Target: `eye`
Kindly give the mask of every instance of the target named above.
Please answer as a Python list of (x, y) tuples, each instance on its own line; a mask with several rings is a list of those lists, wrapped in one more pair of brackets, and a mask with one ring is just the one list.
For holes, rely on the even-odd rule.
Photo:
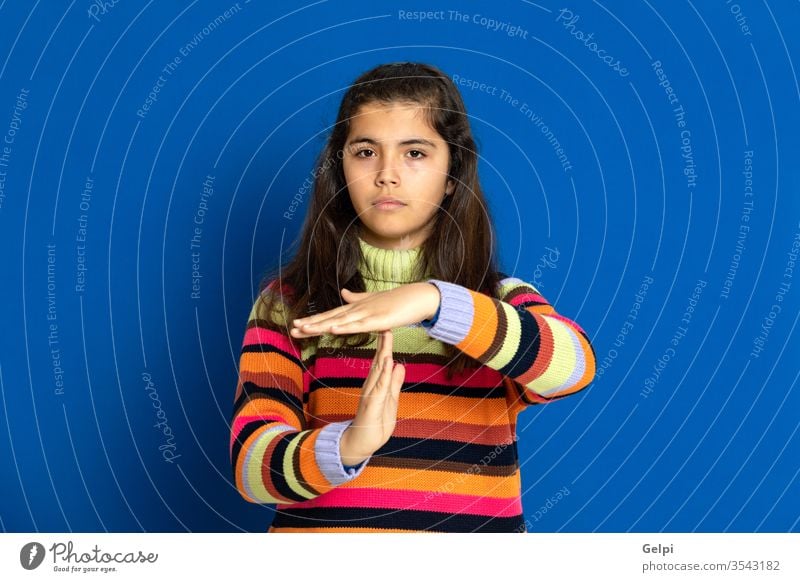
[(412, 156), (412, 159), (421, 159), (427, 156), (426, 155), (424, 152), (417, 150), (413, 150), (409, 151), (410, 154), (414, 153), (421, 154), (418, 156)]
[(365, 148), (357, 151), (354, 155), (357, 157), (373, 157), (371, 156), (362, 156), (360, 155), (364, 152), (372, 152), (372, 150), (367, 148)]

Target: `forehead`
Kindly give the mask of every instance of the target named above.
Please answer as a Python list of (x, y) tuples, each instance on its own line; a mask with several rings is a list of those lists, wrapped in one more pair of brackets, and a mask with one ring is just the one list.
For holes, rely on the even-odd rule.
[(424, 106), (417, 103), (393, 103), (388, 104), (376, 103), (371, 103), (360, 106), (350, 120), (349, 136), (367, 136), (380, 141), (401, 140), (408, 137), (421, 136), (434, 140), (441, 139), (438, 133), (429, 124), (426, 118)]

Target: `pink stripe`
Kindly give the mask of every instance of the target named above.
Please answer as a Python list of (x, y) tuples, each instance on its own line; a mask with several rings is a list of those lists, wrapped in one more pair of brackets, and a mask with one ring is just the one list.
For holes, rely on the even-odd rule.
[(572, 320), (562, 316), (554, 313), (555, 314), (549, 314), (545, 317), (552, 317), (557, 319), (563, 322), (569, 326), (573, 327), (585, 334), (584, 330), (575, 322)]
[(274, 331), (259, 327), (251, 327), (246, 332), (244, 338), (243, 346), (251, 345), (266, 344), (273, 345), (286, 352), (298, 358), (301, 356), (297, 348), (290, 340), (287, 336)]
[(366, 507), (384, 509), (403, 509), (501, 517), (513, 517), (522, 513), (521, 500), (518, 496), (512, 499), (460, 494), (439, 494), (435, 491), (424, 491), (366, 488), (346, 488), (338, 487), (328, 491), (324, 494), (307, 501), (285, 505), (277, 505), (276, 509), (286, 508), (341, 507)]
[[(316, 368), (317, 373), (324, 369), (324, 377), (329, 378), (364, 377), (368, 375), (372, 357), (366, 358), (339, 358), (319, 357), (316, 361)], [(405, 377), (404, 382), (426, 382), (452, 385), (453, 380), (447, 380), (445, 368), (436, 364), (420, 363), (410, 363), (405, 366)], [(495, 370), (482, 365), (481, 369), (467, 371), (463, 379), (458, 379), (458, 387), (464, 387), (485, 388), (500, 385), (503, 376)], [(394, 362), (398, 363), (397, 357)]]
[(524, 302), (532, 302), (543, 303), (548, 304), (547, 300), (542, 296), (538, 294), (532, 293), (525, 293), (515, 296), (509, 303), (514, 306), (518, 306), (520, 304)]

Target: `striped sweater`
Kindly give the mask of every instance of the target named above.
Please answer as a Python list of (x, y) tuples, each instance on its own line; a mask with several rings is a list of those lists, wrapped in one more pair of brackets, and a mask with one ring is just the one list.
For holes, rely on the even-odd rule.
[[(590, 384), (595, 374), (595, 353), (586, 334), (576, 323), (560, 315), (531, 284), (504, 274), (494, 298), (452, 283), (426, 278), (440, 290), (441, 300), (437, 317), (428, 322), (393, 329), (393, 358), (406, 366), (395, 431), (386, 444), (354, 468), (341, 465), (339, 439), (356, 415), (361, 388), (374, 358), (377, 336), (363, 348), (341, 346), (341, 339), (326, 333), (303, 351), (290, 335), (282, 307), (267, 316), (258, 300), (251, 310), (242, 348), (231, 429), (230, 455), (236, 488), (248, 502), (277, 505), (269, 532), (525, 532), (516, 431), (517, 414), (528, 406), (552, 402), (575, 393)], [(378, 249), (360, 239), (362, 258), (359, 266), (367, 291), (385, 291), (414, 281), (413, 270), (420, 248), (401, 251)], [(451, 344), (483, 365), (446, 379), (444, 344)], [(264, 328), (267, 317), (284, 325), (285, 333)]]

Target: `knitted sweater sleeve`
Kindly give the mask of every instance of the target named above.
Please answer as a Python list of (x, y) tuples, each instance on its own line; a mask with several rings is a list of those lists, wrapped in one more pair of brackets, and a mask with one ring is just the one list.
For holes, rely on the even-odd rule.
[(303, 366), (300, 349), (289, 335), (265, 328), (263, 301), (256, 301), (250, 313), (242, 347), (230, 436), (230, 457), (236, 489), (247, 501), (265, 504), (289, 504), (309, 500), (357, 477), (368, 463), (369, 458), (356, 467), (343, 467), (339, 450), (341, 435), (352, 421), (335, 422), (316, 429), (309, 428), (307, 412), (303, 397), (309, 383), (310, 372)]
[(437, 322), (426, 330), (435, 339), (451, 344), (483, 364), (501, 373), (518, 392), (519, 400), (524, 406), (545, 403), (568, 396), (586, 387), (594, 379), (596, 362), (594, 349), (583, 329), (575, 322), (557, 313), (533, 285), (514, 277), (503, 276), (495, 298), (452, 283), (429, 279), (440, 291), (440, 308)]

